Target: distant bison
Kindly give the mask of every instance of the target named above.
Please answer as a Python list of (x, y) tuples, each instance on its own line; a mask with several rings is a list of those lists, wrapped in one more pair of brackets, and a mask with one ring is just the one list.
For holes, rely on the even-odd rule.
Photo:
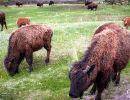
[(85, 6), (86, 6), (92, 3), (92, 1), (87, 1), (85, 0)]
[(50, 5), (54, 5), (54, 1), (50, 1), (49, 4)]
[(82, 97), (85, 90), (89, 88), (93, 83), (94, 85), (91, 91), (91, 94), (94, 94), (97, 90), (97, 93), (95, 99), (96, 100), (101, 100), (101, 95), (103, 91), (107, 86), (112, 78), (115, 83), (118, 84), (120, 80), (120, 76), (121, 70), (125, 68), (129, 60), (130, 56), (130, 45), (129, 47), (130, 39), (130, 32), (124, 28), (115, 23), (108, 23), (99, 27), (94, 34), (90, 44), (85, 54), (82, 59), (72, 64), (70, 69), (69, 76), (71, 83), (69, 95), (73, 98), (75, 98)]
[(90, 3), (92, 4), (88, 4), (87, 7), (88, 9), (95, 10), (93, 9), (97, 10), (98, 5), (94, 3)]
[(3, 26), (5, 25), (6, 30), (7, 28), (6, 21), (6, 17), (4, 12), (0, 12), (0, 21), (1, 27), (1, 31), (3, 31)]
[(18, 1), (15, 3), (17, 4), (15, 5), (19, 7), (23, 5), (23, 3)]
[(41, 2), (37, 3), (37, 6), (42, 7), (44, 3), (42, 2), (43, 3), (39, 3)]
[(30, 19), (26, 17), (21, 17), (19, 18), (18, 18), (16, 23), (17, 23), (18, 28), (24, 25), (30, 25)]
[(130, 25), (130, 17), (125, 17), (125, 19), (124, 17), (122, 21), (124, 22), (124, 26), (128, 29), (128, 28)]
[(45, 25), (31, 25), (23, 27), (22, 27), (18, 29), (14, 32), (11, 35), (9, 39), (9, 43), (7, 56), (6, 57), (4, 61), (4, 64), (8, 72), (11, 76), (16, 75), (14, 74), (18, 73), (18, 68), (21, 62), (24, 58), (25, 57), (28, 64), (29, 64), (29, 68), (30, 72), (31, 72), (33, 68), (32, 69), (33, 59), (33, 52), (38, 50), (42, 48), (43, 46), (47, 51), (47, 56), (45, 62), (47, 63), (49, 62), (49, 58), (51, 50), (51, 41), (53, 33), (52, 29), (49, 27)]

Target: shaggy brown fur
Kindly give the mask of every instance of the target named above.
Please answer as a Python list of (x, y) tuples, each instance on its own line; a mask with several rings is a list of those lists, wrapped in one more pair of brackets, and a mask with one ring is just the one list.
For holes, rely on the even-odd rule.
[(71, 82), (70, 92), (69, 95), (74, 98), (81, 97), (82, 97), (83, 93), (88, 87), (94, 83), (94, 88), (93, 86), (92, 93), (95, 93), (96, 89), (97, 90), (97, 94), (95, 100), (101, 100), (101, 95), (103, 91), (107, 86), (110, 81), (113, 72), (113, 81), (116, 81), (114, 82), (119, 83), (120, 77), (120, 73), (123, 68), (125, 68), (129, 60), (130, 54), (130, 45), (129, 47), (130, 39), (130, 32), (124, 28), (115, 23), (109, 23), (101, 26), (97, 29), (93, 37), (90, 45), (83, 58), (79, 61), (74, 63), (71, 68), (69, 75)]
[(88, 6), (88, 9), (95, 10), (93, 9), (97, 10), (98, 5), (94, 3), (90, 3), (92, 4), (88, 4), (87, 8)]
[(18, 1), (15, 3), (17, 4), (15, 5), (19, 7), (23, 5), (23, 3)]
[(128, 29), (128, 28), (130, 25), (130, 17), (125, 17), (125, 19), (124, 17), (122, 21), (124, 22), (124, 26)]
[(19, 19), (18, 17), (16, 24), (17, 22), (17, 26), (18, 28), (24, 25), (30, 25), (30, 19), (26, 17), (20, 17)]
[(25, 26), (18, 29), (14, 32), (12, 34), (9, 39), (9, 42), (8, 53), (5, 59), (4, 63), (7, 70), (11, 76), (16, 75), (14, 74), (18, 73), (18, 67), (21, 62), (24, 58), (25, 57), (27, 62), (29, 65), (30, 73), (32, 70), (33, 56), (33, 52), (38, 50), (42, 48), (43, 46), (47, 51), (47, 56), (45, 62), (47, 63), (49, 62), (49, 58), (51, 50), (51, 40), (53, 33), (52, 29), (49, 27), (45, 25), (28, 25), (30, 26)]
[(3, 26), (5, 25), (6, 30), (7, 29), (6, 20), (5, 13), (4, 12), (0, 12), (0, 21), (1, 27), (1, 31), (3, 31)]

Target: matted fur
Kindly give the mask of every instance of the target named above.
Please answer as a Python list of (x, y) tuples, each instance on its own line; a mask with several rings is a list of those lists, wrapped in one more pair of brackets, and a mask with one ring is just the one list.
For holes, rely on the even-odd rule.
[[(103, 91), (107, 86), (110, 81), (111, 77), (112, 77), (112, 73), (114, 73), (115, 80), (113, 81), (119, 81), (119, 78), (121, 70), (126, 67), (127, 64), (129, 60), (130, 54), (130, 32), (124, 28), (115, 23), (108, 23), (99, 27), (96, 31), (93, 36), (90, 44), (84, 56), (78, 61), (73, 64), (69, 74), (71, 82), (70, 92), (70, 96), (76, 98), (76, 97), (80, 97), (82, 96), (84, 91), (91, 85), (94, 83), (94, 86), (92, 90), (92, 93), (95, 93), (96, 89), (98, 91), (95, 99), (97, 100), (101, 100), (101, 95)], [(93, 69), (85, 74), (84, 75), (84, 70), (89, 66), (95, 66), (94, 69)], [(80, 79), (79, 77), (80, 75)]]
[(30, 26), (25, 26), (18, 29), (14, 32), (11, 35), (9, 39), (9, 42), (8, 53), (5, 59), (4, 63), (6, 68), (10, 75), (14, 75), (14, 74), (18, 73), (18, 67), (21, 62), (24, 58), (25, 57), (28, 64), (29, 64), (30, 72), (32, 71), (33, 56), (33, 52), (38, 50), (42, 48), (43, 47), (47, 50), (47, 54), (46, 63), (50, 62), (49, 61), (49, 58), (51, 50), (51, 40), (53, 33), (52, 29), (49, 27), (45, 25), (28, 25)]

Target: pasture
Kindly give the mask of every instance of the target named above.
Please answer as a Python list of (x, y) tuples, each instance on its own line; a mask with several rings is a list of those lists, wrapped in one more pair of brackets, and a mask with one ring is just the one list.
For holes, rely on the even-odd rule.
[[(116, 22), (123, 26), (122, 18), (126, 16), (130, 16), (130, 6), (126, 5), (118, 6), (120, 5), (99, 5), (99, 8), (95, 11), (87, 10), (83, 4), (66, 4), (62, 5), (57, 5), (51, 6), (45, 5), (41, 8), (34, 5), (26, 5), (22, 7), (10, 6), (5, 8), (1, 6), (0, 9), (6, 13), (7, 22), (8, 30), (4, 29), (4, 31), (0, 32), (0, 100), (70, 100), (68, 95), (69, 89), (69, 84), (70, 86), (68, 75), (69, 69), (69, 65), (74, 61), (78, 59), (83, 55), (85, 50), (86, 50), (89, 43), (94, 32), (98, 26), (104, 23), (109, 22)], [(47, 66), (44, 61), (46, 56), (46, 52), (44, 48), (34, 53), (34, 62), (33, 66), (34, 70), (30, 75), (29, 71), (28, 66), (25, 60), (20, 64), (20, 73), (11, 78), (5, 70), (3, 62), (7, 52), (8, 44), (8, 40), (11, 33), (17, 29), (16, 21), (18, 17), (29, 17), (31, 21), (31, 24), (47, 24), (53, 28), (54, 32), (52, 43), (52, 50), (50, 58), (50, 62)], [(122, 95), (126, 91), (128, 83), (130, 85), (130, 64), (128, 64), (126, 69), (122, 73), (120, 89), (110, 84), (110, 86), (107, 91), (104, 92), (103, 98), (106, 98), (106, 100), (112, 100), (115, 94), (118, 95)], [(89, 93), (87, 92), (84, 94), (86, 95)], [(119, 93), (115, 92), (118, 91)]]

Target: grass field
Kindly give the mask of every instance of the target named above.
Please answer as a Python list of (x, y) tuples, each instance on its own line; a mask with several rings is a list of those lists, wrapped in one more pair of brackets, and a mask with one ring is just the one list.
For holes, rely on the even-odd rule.
[[(126, 5), (121, 6), (117, 5), (113, 6), (109, 5), (99, 5), (98, 11), (90, 11), (85, 8), (84, 5), (74, 4), (75, 5), (68, 4), (70, 5), (55, 5), (50, 7), (46, 5), (42, 8), (36, 7), (35, 5), (25, 6), (18, 8), (14, 6), (9, 7), (5, 8), (6, 7), (0, 7), (0, 9), (6, 13), (7, 19), (8, 30), (3, 30), (5, 31), (0, 32), (0, 100), (70, 100), (68, 95), (69, 87), (69, 80), (68, 76), (69, 66), (72, 62), (80, 58), (84, 53), (91, 39), (93, 33), (99, 25), (108, 22), (116, 22), (123, 26), (122, 18), (126, 16), (130, 16), (130, 6)], [(11, 33), (17, 29), (16, 25), (16, 21), (18, 17), (29, 17), (32, 24), (46, 24), (50, 25), (53, 29), (54, 33), (52, 41), (52, 49), (50, 61), (49, 65), (46, 65), (44, 61), (45, 60), (46, 52), (44, 49), (42, 49), (34, 53), (34, 62), (33, 66), (34, 70), (30, 75), (27, 64), (24, 60), (20, 66), (20, 73), (13, 77), (9, 77), (4, 67), (3, 61), (6, 55), (8, 46), (8, 40)], [(130, 63), (127, 67), (122, 73), (122, 77), (128, 77), (130, 70)], [(113, 97), (111, 96), (113, 92), (109, 92), (105, 97), (109, 100)]]

